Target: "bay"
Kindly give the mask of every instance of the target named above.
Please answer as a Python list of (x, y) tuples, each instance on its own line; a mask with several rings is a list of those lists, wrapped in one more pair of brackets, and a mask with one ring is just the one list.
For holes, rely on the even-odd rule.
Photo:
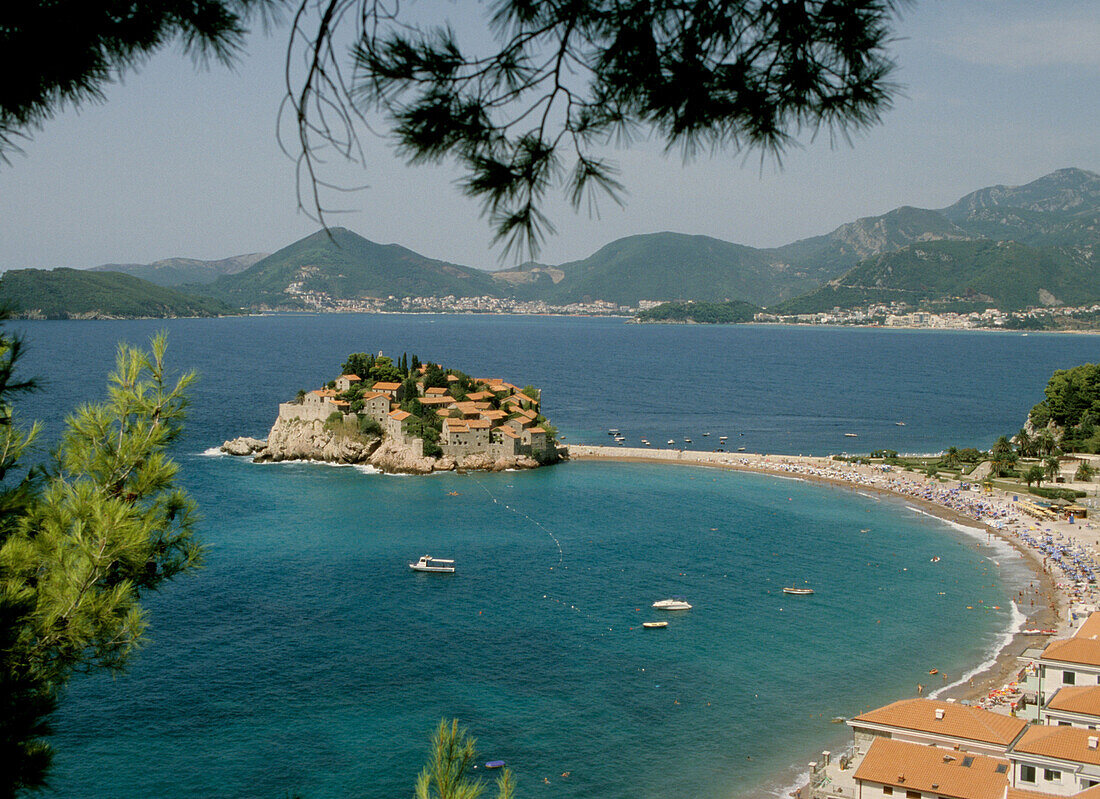
[[(56, 790), (64, 796), (363, 796), (407, 795), (424, 758), (428, 732), (440, 717), (458, 716), (487, 756), (505, 758), (516, 771), (521, 795), (747, 797), (780, 790), (814, 752), (844, 736), (828, 719), (911, 694), (933, 666), (953, 677), (985, 658), (1010, 620), (1009, 599), (1028, 576), (1015, 557), (895, 502), (841, 489), (753, 475), (647, 465), (578, 463), (528, 473), (400, 478), (316, 465), (261, 465), (201, 453), (231, 436), (265, 434), (278, 401), (332, 378), (348, 351), (406, 351), (480, 374), (543, 386), (546, 412), (570, 441), (605, 442), (608, 426), (654, 440), (726, 433), (751, 450), (825, 453), (853, 445), (842, 432), (859, 432), (858, 446), (920, 451), (989, 443), (1019, 426), (1052, 370), (1096, 358), (1095, 340), (1086, 337), (764, 327), (648, 327), (608, 320), (508, 317), (303, 315), (224, 320), (20, 324), (31, 348), (25, 366), (50, 387), (23, 404), (56, 435), (61, 413), (99, 395), (117, 340), (139, 342), (160, 327), (169, 329), (171, 361), (201, 371), (188, 431), (177, 452), (183, 480), (202, 506), (210, 562), (202, 573), (174, 584), (151, 601), (151, 641), (125, 676), (88, 678), (73, 685), (58, 717)], [(655, 632), (639, 630), (652, 601), (673, 594), (687, 595), (696, 608)], [(412, 575), (405, 564), (426, 552), (459, 559), (455, 576)], [(819, 590), (812, 598), (785, 597), (779, 587), (805, 579)]]

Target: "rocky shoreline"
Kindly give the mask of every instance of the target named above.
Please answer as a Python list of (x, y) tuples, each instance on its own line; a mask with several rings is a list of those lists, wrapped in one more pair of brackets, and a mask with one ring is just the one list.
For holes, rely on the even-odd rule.
[(410, 446), (374, 434), (350, 435), (339, 429), (332, 429), (319, 420), (286, 419), (278, 418), (265, 440), (243, 437), (225, 441), (219, 451), (233, 456), (250, 457), (257, 463), (293, 461), (309, 461), (353, 465), (368, 465), (388, 474), (425, 474), (448, 471), (498, 471), (536, 468), (544, 464), (526, 455), (495, 458), (486, 453), (476, 453), (457, 458), (425, 456)]

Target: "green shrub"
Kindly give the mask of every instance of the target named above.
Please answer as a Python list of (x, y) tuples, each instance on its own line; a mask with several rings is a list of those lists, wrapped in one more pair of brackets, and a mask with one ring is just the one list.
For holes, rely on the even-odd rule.
[(1048, 499), (1064, 499), (1070, 501), (1086, 496), (1086, 492), (1062, 488), (1051, 488), (1033, 487), (1029, 489), (1029, 493)]
[(382, 436), (382, 428), (379, 422), (372, 417), (364, 416), (358, 416), (358, 429), (360, 434), (367, 435), (373, 435)]

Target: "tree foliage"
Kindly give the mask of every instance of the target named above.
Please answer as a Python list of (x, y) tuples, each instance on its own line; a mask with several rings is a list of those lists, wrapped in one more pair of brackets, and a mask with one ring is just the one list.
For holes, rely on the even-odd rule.
[[(456, 718), (449, 723), (442, 719), (432, 737), (429, 759), (417, 780), (415, 792), (416, 799), (478, 799), (485, 791), (485, 784), (479, 780), (471, 779), (469, 773), (477, 758), (476, 740), (468, 736), (467, 729), (458, 727), (458, 722)], [(514, 786), (510, 769), (504, 768), (496, 783), (498, 799), (512, 799)]]
[[(500, 242), (532, 253), (553, 227), (540, 207), (548, 190), (561, 187), (573, 205), (594, 211), (601, 194), (621, 204), (623, 192), (614, 164), (598, 153), (599, 147), (652, 133), (670, 149), (680, 148), (687, 156), (704, 147), (783, 153), (803, 131), (824, 128), (841, 134), (873, 124), (890, 104), (892, 62), (887, 54), (894, 0), (806, 0), (740, 0), (695, 4), (663, 0), (500, 0), (494, 3), (481, 39), (492, 43), (482, 50), (464, 43), (446, 20), (423, 26), (405, 5), (374, 0), (300, 0), (292, 31), (291, 58), (300, 55), (305, 67), (290, 76), (286, 107), (297, 123), (298, 140), (293, 148), (312, 194), (309, 203), (323, 219), (316, 169), (321, 148), (333, 148), (351, 158), (360, 155), (356, 131), (362, 121), (377, 114), (389, 128), (398, 148), (413, 164), (454, 160), (463, 171), (462, 190), (481, 202)], [(353, 24), (356, 41), (350, 68), (333, 42)]]
[[(0, 776), (0, 797), (43, 785), (51, 756), (48, 718), (68, 680), (76, 673), (122, 669), (142, 641), (147, 622), (140, 599), (166, 581), (199, 567), (203, 552), (193, 536), (195, 504), (175, 483), (177, 467), (164, 451), (180, 434), (192, 372), (171, 383), (164, 368), (166, 337), (154, 337), (151, 352), (121, 345), (109, 384), (107, 401), (81, 406), (69, 417), (51, 469), (34, 469), (15, 487), (4, 486), (0, 499), (0, 671), (6, 706), (0, 717), (0, 760), (20, 766)], [(0, 415), (4, 444), (0, 477), (7, 477), (34, 438), (35, 430), (23, 434), (12, 421), (11, 384), (0, 383)], [(0, 376), (9, 375), (16, 354), (10, 338), (0, 337)]]
[(72, 0), (6, 0), (0, 7), (0, 74), (6, 75), (0, 93), (0, 159), (15, 147), (17, 140), (42, 124), (63, 108), (103, 100), (104, 88), (174, 40), (182, 44), (184, 50), (201, 62), (213, 59), (227, 64), (240, 48), (250, 16), (271, 11), (282, 0), (164, 0), (137, 3)]

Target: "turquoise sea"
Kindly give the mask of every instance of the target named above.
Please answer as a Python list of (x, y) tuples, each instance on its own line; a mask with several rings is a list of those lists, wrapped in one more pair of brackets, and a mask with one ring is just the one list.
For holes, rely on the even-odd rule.
[[(185, 483), (202, 505), (209, 566), (151, 600), (151, 640), (122, 678), (94, 677), (74, 683), (57, 717), (57, 796), (393, 797), (410, 795), (433, 726), (443, 716), (458, 716), (477, 738), (485, 759), (504, 758), (516, 772), (519, 797), (747, 797), (780, 792), (821, 748), (836, 748), (846, 730), (829, 721), (913, 693), (933, 666), (953, 679), (987, 658), (1013, 618), (1010, 601), (1028, 575), (1011, 553), (892, 501), (849, 490), (748, 474), (633, 464), (579, 463), (523, 473), (394, 477), (323, 465), (261, 465), (205, 453), (227, 437), (265, 434), (279, 401), (333, 376), (349, 350), (406, 351), (479, 373), (544, 386), (544, 408), (569, 440), (604, 443), (608, 426), (652, 439), (725, 433), (757, 451), (827, 452), (853, 446), (842, 432), (858, 432), (858, 447), (926, 451), (953, 444), (985, 446), (1018, 426), (1052, 370), (1096, 358), (1095, 340), (1088, 337), (743, 327), (639, 327), (616, 320), (348, 315), (142, 322), (19, 324), (31, 350), (24, 366), (51, 388), (23, 404), (55, 436), (64, 410), (99, 395), (117, 340), (139, 341), (163, 326), (171, 332), (171, 362), (201, 371), (188, 433), (177, 452)], [(696, 606), (659, 631), (641, 631), (653, 600), (682, 593)], [(454, 576), (410, 574), (406, 564), (425, 552), (458, 560)], [(812, 598), (783, 596), (780, 586), (806, 579), (818, 590)]]

